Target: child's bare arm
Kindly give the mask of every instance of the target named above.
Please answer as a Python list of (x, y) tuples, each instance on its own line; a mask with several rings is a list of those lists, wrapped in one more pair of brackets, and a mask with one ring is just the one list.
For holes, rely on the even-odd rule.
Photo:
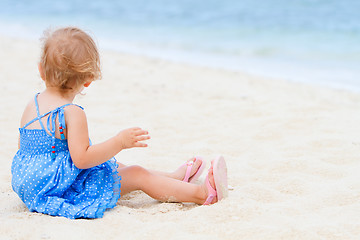
[(85, 112), (74, 106), (69, 106), (66, 110), (65, 116), (72, 116), (66, 118), (68, 144), (71, 157), (76, 167), (83, 169), (94, 167), (105, 162), (122, 150), (127, 148), (138, 147), (147, 147), (147, 144), (140, 142), (151, 138), (147, 135), (148, 132), (139, 128), (132, 128), (123, 130), (115, 136), (102, 143), (90, 146), (89, 143), (88, 127)]

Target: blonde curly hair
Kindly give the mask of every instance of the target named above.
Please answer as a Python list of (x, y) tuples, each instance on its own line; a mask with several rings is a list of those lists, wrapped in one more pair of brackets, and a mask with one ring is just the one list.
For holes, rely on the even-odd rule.
[(101, 79), (100, 59), (97, 47), (93, 39), (88, 34), (76, 27), (68, 27), (64, 28), (61, 28), (54, 31), (48, 30), (44, 32), (42, 51), (40, 63), (43, 73), (43, 78), (48, 86), (56, 87), (62, 90), (68, 90), (75, 89), (87, 82), (99, 79)]

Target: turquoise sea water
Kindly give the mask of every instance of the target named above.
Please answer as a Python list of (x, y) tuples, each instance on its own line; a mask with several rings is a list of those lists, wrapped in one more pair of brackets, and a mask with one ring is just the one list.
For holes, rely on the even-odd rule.
[(180, 0), (176, 1), (157, 0), (147, 1), (143, 0), (103, 1), (76, 0), (50, 1), (0, 0), (0, 34), (37, 39), (42, 35), (42, 31), (50, 26), (59, 26), (74, 25), (91, 31), (96, 37), (101, 47), (121, 51), (204, 65), (243, 71), (263, 76), (284, 78), (290, 80), (360, 91), (360, 1), (356, 0), (235, 0)]

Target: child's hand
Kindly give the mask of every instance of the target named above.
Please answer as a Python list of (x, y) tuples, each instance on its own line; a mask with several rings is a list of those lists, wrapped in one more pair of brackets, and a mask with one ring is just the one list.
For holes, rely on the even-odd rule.
[(142, 141), (150, 139), (150, 136), (149, 136), (147, 131), (137, 127), (135, 127), (133, 128), (125, 129), (118, 134), (118, 138), (120, 141), (123, 149), (137, 147), (147, 147), (148, 145), (140, 141)]

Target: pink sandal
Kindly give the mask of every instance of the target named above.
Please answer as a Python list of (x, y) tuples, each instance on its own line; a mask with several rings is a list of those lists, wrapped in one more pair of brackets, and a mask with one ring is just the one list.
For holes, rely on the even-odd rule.
[(217, 156), (212, 165), (214, 178), (215, 186), (216, 190), (211, 186), (208, 178), (208, 174), (206, 177), (206, 184), (208, 191), (208, 196), (206, 200), (203, 205), (207, 205), (211, 204), (211, 203), (216, 196), (217, 196), (218, 200), (219, 201), (228, 196), (227, 170), (226, 163), (223, 157), (221, 156)]
[[(197, 155), (193, 161), (189, 161), (184, 164), (185, 165), (187, 165), (187, 167), (185, 175), (183, 180), (181, 181), (193, 183), (194, 182), (198, 179), (204, 170), (206, 165), (206, 163), (203, 159), (202, 157), (198, 156)], [(196, 160), (201, 160), (202, 162), (195, 174), (193, 176), (192, 175), (190, 180), (190, 177), (191, 171), (194, 164)]]

